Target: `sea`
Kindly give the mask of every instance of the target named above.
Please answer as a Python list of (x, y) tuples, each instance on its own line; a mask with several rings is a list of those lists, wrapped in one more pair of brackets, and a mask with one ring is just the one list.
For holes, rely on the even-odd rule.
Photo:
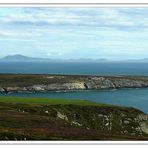
[[(64, 62), (58, 63), (41, 63), (13, 62), (0, 62), (0, 73), (4, 73), (31, 74), (53, 74), (86, 75), (113, 75), (111, 76), (118, 75), (123, 75), (144, 76), (148, 76), (148, 63), (107, 63), (109, 62), (103, 63), (71, 63), (73, 62), (65, 63)], [(2, 96), (8, 96), (35, 97), (48, 98), (75, 99), (88, 100), (94, 102), (110, 104), (115, 105), (133, 107), (139, 109), (144, 112), (148, 114), (148, 88), (135, 88), (131, 89), (121, 89), (99, 90), (90, 90), (70, 92), (59, 92), (37, 93), (22, 93), (4, 94), (0, 94)]]

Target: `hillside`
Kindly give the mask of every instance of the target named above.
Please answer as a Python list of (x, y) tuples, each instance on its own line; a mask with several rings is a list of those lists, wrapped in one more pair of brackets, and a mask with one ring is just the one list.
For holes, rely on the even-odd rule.
[[(43, 99), (36, 99), (36, 102), (31, 103), (26, 101), (24, 104), (25, 98), (13, 98), (9, 98), (11, 103), (5, 102), (5, 98), (0, 98), (0, 140), (148, 140), (148, 116), (142, 112), (136, 109), (132, 108), (122, 107), (109, 105), (90, 103), (92, 102), (82, 101), (68, 102), (64, 100), (57, 101), (48, 99), (49, 101)], [(42, 104), (45, 100), (46, 104)], [(16, 101), (19, 99), (19, 102)]]

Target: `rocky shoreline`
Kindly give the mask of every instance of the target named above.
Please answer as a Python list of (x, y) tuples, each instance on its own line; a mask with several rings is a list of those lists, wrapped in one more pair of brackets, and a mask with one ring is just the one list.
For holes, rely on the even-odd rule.
[(68, 91), (87, 90), (91, 90), (110, 89), (131, 88), (147, 88), (148, 86), (148, 77), (140, 76), (90, 76), (82, 75), (84, 76), (78, 75), (45, 75), (41, 74), (41, 75), (21, 74), (0, 74), (0, 93), (27, 92), (40, 92), (57, 91), (64, 92)]

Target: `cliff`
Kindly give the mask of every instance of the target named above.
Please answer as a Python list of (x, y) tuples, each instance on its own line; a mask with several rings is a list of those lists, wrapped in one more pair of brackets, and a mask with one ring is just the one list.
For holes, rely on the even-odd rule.
[(106, 105), (78, 105), (68, 104), (66, 105), (62, 104), (48, 105), (37, 104), (39, 105), (28, 104), (6, 103), (0, 103), (0, 110), (1, 108), (0, 117), (0, 140), (148, 140), (148, 116), (142, 112), (138, 110), (133, 108), (121, 107)]
[(70, 91), (77, 90), (96, 89), (109, 89), (118, 88), (116, 89), (123, 88), (137, 88), (148, 87), (148, 77), (136, 76), (91, 76), (71, 75), (44, 75), (18, 74), (0, 74), (0, 92), (8, 93), (9, 92), (37, 92), (56, 91)]

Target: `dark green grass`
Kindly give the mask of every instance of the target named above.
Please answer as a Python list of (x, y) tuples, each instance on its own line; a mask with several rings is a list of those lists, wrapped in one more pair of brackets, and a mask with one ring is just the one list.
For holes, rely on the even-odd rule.
[(7, 103), (20, 104), (37, 105), (71, 105), (86, 106), (90, 106), (107, 107), (112, 107), (122, 109), (129, 108), (129, 107), (113, 105), (111, 104), (106, 104), (93, 102), (85, 100), (73, 99), (74, 100), (70, 99), (56, 98), (52, 99), (54, 98), (40, 98), (24, 97), (10, 97), (0, 96), (0, 103)]
[(79, 99), (75, 100), (61, 99), (53, 99), (43, 98), (39, 98), (23, 97), (2, 97), (4, 96), (0, 97), (0, 102), (5, 103), (16, 103), (31, 104), (46, 104), (53, 105), (60, 104), (65, 105), (69, 104), (78, 105), (98, 105), (96, 106), (100, 105), (104, 105), (106, 104), (101, 104), (97, 103), (84, 100), (77, 100)]

